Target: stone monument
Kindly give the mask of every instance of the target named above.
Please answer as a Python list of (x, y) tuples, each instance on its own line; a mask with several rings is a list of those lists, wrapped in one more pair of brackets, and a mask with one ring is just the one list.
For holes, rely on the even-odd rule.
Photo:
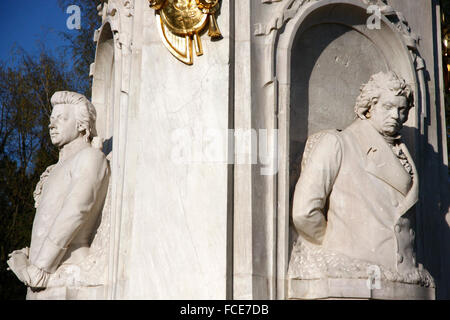
[[(82, 267), (78, 269), (58, 259), (67, 244), (52, 237), (54, 258), (36, 266), (48, 273), (80, 269), (77, 285), (52, 285), (53, 291), (65, 287), (56, 296), (68, 298), (137, 299), (274, 299), (335, 297), (432, 299), (435, 279), (437, 300), (450, 298), (450, 227), (445, 218), (449, 211), (448, 165), (441, 69), (438, 1), (382, 0), (107, 0), (97, 7), (102, 23), (93, 35), (97, 53), (89, 71), (92, 78), (92, 102), (97, 112), (97, 134), (107, 160), (103, 159), (92, 176), (105, 179), (97, 196), (99, 203), (104, 200), (101, 222)], [(361, 219), (355, 242), (343, 237), (345, 226), (340, 219), (341, 197), (327, 196), (332, 206), (326, 228), (323, 216), (315, 213), (312, 230), (304, 226), (302, 192), (294, 192), (296, 183), (309, 169), (308, 154), (330, 142), (335, 152), (325, 152), (323, 161), (335, 161), (329, 169), (348, 165), (345, 155), (349, 152), (360, 155), (365, 145), (377, 145), (363, 156), (373, 157), (369, 175), (355, 159), (363, 180), (373, 189), (377, 184), (382, 189), (361, 196), (350, 213), (354, 219)], [(392, 72), (408, 84), (399, 96), (392, 97), (394, 106), (405, 104), (401, 144), (392, 136), (393, 148), (370, 124), (377, 118), (377, 108), (370, 111), (371, 118), (361, 111), (356, 122), (353, 107), (361, 85), (369, 82), (371, 74)], [(15, 252), (13, 262), (14, 271), (41, 256), (34, 247), (40, 237), (33, 239), (30, 251)], [(309, 264), (325, 257), (336, 267), (324, 269), (319, 263), (313, 274), (304, 274), (303, 262)], [(44, 180), (38, 206), (44, 206), (46, 188), (56, 169), (55, 165)], [(30, 269), (31, 277), (20, 276), (27, 284), (41, 286), (47, 277), (36, 277)], [(354, 179), (349, 173), (328, 184), (337, 193), (341, 179)], [(328, 278), (343, 290), (340, 294), (330, 293)], [(101, 152), (81, 141), (85, 149), (101, 158)], [(301, 236), (312, 243), (307, 249), (305, 240), (294, 243), (302, 230), (310, 230)], [(45, 290), (30, 295), (50, 295), (51, 275)], [(361, 142), (352, 142), (352, 130), (359, 130)], [(107, 189), (105, 162), (110, 164), (109, 185)], [(385, 161), (389, 163), (385, 171), (377, 167)], [(84, 291), (83, 283), (91, 284), (89, 293)], [(312, 261), (300, 259), (305, 252)], [(299, 164), (306, 162), (304, 173)]]
[(8, 261), (9, 267), (28, 288), (27, 299), (84, 299), (97, 297), (104, 284), (103, 274), (98, 274), (99, 267), (105, 269), (101, 264), (101, 249), (93, 245), (95, 236), (97, 243), (102, 235), (98, 232), (102, 217), (102, 212), (108, 185), (109, 167), (105, 156), (98, 146), (93, 146), (96, 142), (96, 110), (87, 98), (80, 94), (66, 91), (54, 93), (51, 100), (53, 107), (49, 127), (51, 141), (59, 150), (59, 159), (57, 163), (47, 168), (42, 175), (34, 193), (36, 212), (34, 220), (30, 247), (12, 252)]
[(401, 140), (400, 130), (408, 118), (409, 110), (413, 105), (412, 88), (392, 72), (380, 73), (372, 76), (367, 84), (363, 85), (355, 106), (356, 120), (343, 131), (322, 131), (313, 135), (308, 139), (303, 156), (301, 175), (295, 189), (292, 212), (294, 224), (299, 236), (292, 253), (289, 268), (289, 298), (317, 299), (329, 298), (434, 299), (434, 282), (431, 276), (422, 266), (418, 267), (414, 250), (414, 212), (412, 208), (418, 200), (419, 178), (412, 158), (406, 146)]

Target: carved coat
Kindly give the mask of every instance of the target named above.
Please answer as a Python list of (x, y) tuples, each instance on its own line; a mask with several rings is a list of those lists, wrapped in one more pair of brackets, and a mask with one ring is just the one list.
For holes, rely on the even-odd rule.
[(315, 244), (320, 244), (325, 248), (352, 258), (383, 266), (400, 274), (412, 272), (416, 266), (414, 247), (413, 213), (410, 209), (418, 201), (418, 176), (412, 159), (405, 145), (400, 146), (412, 168), (413, 174), (408, 173), (383, 137), (376, 131), (368, 121), (358, 119), (343, 131), (325, 131), (311, 137), (308, 141), (304, 156), (301, 176), (296, 186), (293, 207), (293, 221), (301, 237)]
[(84, 141), (73, 141), (61, 150), (58, 163), (51, 167), (46, 178), (41, 180), (35, 195), (37, 208), (32, 231), (32, 237), (30, 247), (30, 262), (39, 268), (53, 274), (61, 263), (79, 263), (88, 253), (90, 244), (94, 235), (105, 198), (108, 184), (109, 170), (105, 155), (98, 149), (94, 148), (88, 143)]

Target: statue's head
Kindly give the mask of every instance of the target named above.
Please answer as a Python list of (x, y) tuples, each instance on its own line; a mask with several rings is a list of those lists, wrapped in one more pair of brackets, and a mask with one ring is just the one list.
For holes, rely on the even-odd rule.
[(78, 138), (83, 137), (88, 143), (97, 135), (95, 126), (96, 118), (96, 110), (92, 103), (84, 96), (78, 93), (67, 91), (59, 91), (54, 94), (51, 99), (51, 103), (53, 107), (49, 125), (51, 141), (56, 146), (60, 148)]
[(413, 93), (410, 85), (406, 84), (405, 80), (400, 78), (393, 72), (381, 72), (372, 76), (367, 84), (363, 85), (360, 90), (361, 92), (357, 99), (355, 107), (355, 112), (360, 119), (370, 121), (374, 127), (380, 134), (388, 136), (393, 136), (397, 135), (407, 120), (409, 111), (414, 105)]

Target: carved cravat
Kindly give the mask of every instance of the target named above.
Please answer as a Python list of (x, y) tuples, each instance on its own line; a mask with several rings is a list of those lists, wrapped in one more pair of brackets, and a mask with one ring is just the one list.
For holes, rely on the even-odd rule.
[(400, 142), (401, 136), (399, 135), (394, 137), (384, 136), (383, 137), (388, 144), (391, 148), (393, 152), (399, 160), (400, 162), (408, 173), (412, 176), (413, 174), (413, 170), (411, 164), (409, 163), (407, 158), (401, 147), (401, 140)]

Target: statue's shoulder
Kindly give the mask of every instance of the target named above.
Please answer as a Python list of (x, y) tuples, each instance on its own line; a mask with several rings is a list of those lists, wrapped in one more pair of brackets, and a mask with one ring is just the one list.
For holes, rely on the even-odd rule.
[(78, 153), (75, 157), (75, 161), (76, 165), (87, 166), (87, 165), (96, 166), (101, 166), (106, 165), (107, 161), (105, 154), (99, 149), (91, 146), (84, 148), (78, 152)]
[(309, 136), (307, 140), (305, 148), (305, 152), (310, 151), (318, 144), (321, 143), (326, 143), (328, 142), (335, 143), (340, 141), (341, 130), (333, 129), (329, 129), (327, 130), (323, 130)]
[(82, 149), (77, 155), (78, 157), (83, 158), (101, 159), (106, 160), (106, 157), (102, 150), (98, 148), (90, 146), (87, 147)]
[(331, 136), (332, 137), (337, 137), (341, 134), (342, 130), (334, 129), (326, 129), (328, 130), (323, 130), (313, 134), (308, 137), (308, 141), (312, 142), (310, 143), (316, 142), (322, 139), (322, 138)]
[(329, 129), (317, 132), (308, 137), (304, 150), (302, 162), (302, 166), (305, 166), (309, 161), (312, 155), (316, 149), (320, 146), (320, 151), (318, 156), (322, 157), (327, 154), (334, 151), (335, 152), (341, 149), (341, 131), (336, 129)]

